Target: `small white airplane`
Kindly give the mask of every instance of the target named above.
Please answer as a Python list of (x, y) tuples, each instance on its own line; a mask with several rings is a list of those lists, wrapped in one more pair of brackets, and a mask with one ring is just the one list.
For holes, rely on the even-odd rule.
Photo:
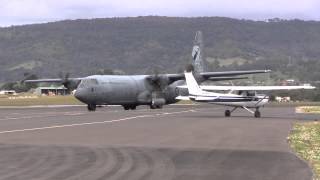
[[(257, 94), (257, 91), (282, 90), (305, 89), (315, 89), (315, 87), (309, 85), (297, 86), (199, 86), (192, 73), (192, 71), (188, 72), (185, 72), (186, 85), (178, 87), (180, 88), (187, 88), (189, 92), (189, 96), (179, 96), (175, 99), (184, 100), (190, 100), (198, 102), (202, 102), (233, 107), (233, 110), (225, 110), (225, 116), (228, 117), (232, 115), (230, 114), (238, 108), (242, 108), (253, 114), (257, 118), (261, 117), (261, 112), (260, 114), (259, 108), (267, 104), (269, 100), (269, 96), (264, 94)], [(229, 91), (229, 93), (216, 93), (210, 91)], [(253, 111), (249, 108), (256, 109)]]

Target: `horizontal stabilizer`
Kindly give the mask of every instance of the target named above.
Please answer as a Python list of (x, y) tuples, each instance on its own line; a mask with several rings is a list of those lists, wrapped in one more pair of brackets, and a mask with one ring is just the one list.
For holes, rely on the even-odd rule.
[(269, 73), (272, 71), (270, 70), (253, 70), (249, 71), (232, 71), (216, 72), (204, 72), (199, 74), (204, 78), (207, 79), (211, 77), (217, 77), (230, 76), (234, 76), (250, 74), (256, 74), (265, 73)]
[(222, 81), (235, 80), (248, 79), (248, 77), (211, 77), (207, 80), (212, 81)]

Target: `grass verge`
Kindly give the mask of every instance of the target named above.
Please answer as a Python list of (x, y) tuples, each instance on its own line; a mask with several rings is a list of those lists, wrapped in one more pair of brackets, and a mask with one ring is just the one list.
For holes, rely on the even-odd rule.
[(0, 97), (0, 106), (26, 106), (45, 105), (79, 105), (84, 104), (79, 101), (73, 96), (37, 96), (31, 95), (33, 96), (27, 95), (25, 96), (18, 96), (4, 97)]
[(297, 107), (296, 111), (300, 113), (320, 113), (320, 106), (300, 106), (302, 107)]
[(288, 138), (289, 143), (290, 145), (298, 155), (309, 162), (313, 168), (315, 175), (315, 180), (320, 180), (320, 122), (309, 122), (305, 123), (296, 123)]

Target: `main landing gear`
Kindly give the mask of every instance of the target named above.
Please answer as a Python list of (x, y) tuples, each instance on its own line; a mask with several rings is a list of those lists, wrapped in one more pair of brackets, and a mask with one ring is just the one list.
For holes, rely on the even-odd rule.
[(129, 109), (134, 110), (135, 110), (137, 106), (135, 105), (123, 105), (124, 110), (131, 110)]
[[(248, 108), (243, 106), (242, 108), (253, 114), (254, 114), (255, 119), (256, 118), (260, 118), (261, 116), (261, 112), (260, 114), (259, 108), (255, 108), (257, 109), (254, 111), (253, 111)], [(225, 117), (230, 117), (232, 112), (236, 110), (238, 107), (235, 107), (231, 110), (226, 110), (225, 113)]]
[(150, 107), (150, 109), (162, 109), (162, 105), (157, 105), (151, 104)]
[(88, 104), (87, 107), (88, 111), (95, 111), (96, 109), (96, 104)]

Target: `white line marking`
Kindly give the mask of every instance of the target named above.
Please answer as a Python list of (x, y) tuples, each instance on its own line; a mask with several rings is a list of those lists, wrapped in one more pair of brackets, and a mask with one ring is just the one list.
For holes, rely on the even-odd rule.
[(12, 133), (16, 132), (35, 131), (39, 130), (52, 129), (68, 127), (82, 126), (87, 125), (102, 124), (118, 122), (125, 121), (133, 119), (143, 118), (150, 117), (154, 117), (164, 115), (168, 115), (185, 113), (190, 112), (195, 112), (195, 110), (186, 110), (188, 111), (183, 111), (175, 112), (167, 113), (169, 112), (159, 114), (151, 115), (144, 115), (129, 117), (120, 119), (105, 121), (100, 121), (83, 123), (69, 124), (63, 125), (59, 125), (43, 127), (34, 128), (22, 129), (10, 130), (4, 131), (0, 131), (0, 134)]
[[(85, 107), (88, 105), (29, 105), (31, 106), (25, 105), (27, 106), (0, 106), (0, 109), (16, 109), (33, 108), (57, 108), (74, 107)], [(196, 106), (200, 104), (186, 103), (188, 104), (167, 104), (170, 106), (185, 106), (183, 105), (190, 106)], [(101, 105), (104, 107), (119, 107), (122, 105)]]
[(71, 116), (82, 115), (86, 113), (65, 113), (63, 114), (55, 114), (47, 115), (31, 116), (15, 117), (5, 117), (4, 119), (0, 119), (0, 121), (18, 120), (25, 119), (41, 118), (50, 117), (54, 117), (62, 115), (65, 116)]
[[(0, 120), (1, 121), (18, 120), (26, 119), (41, 118), (49, 117), (66, 116), (75, 116), (87, 114), (91, 114), (89, 112), (79, 111), (73, 111), (75, 112), (69, 111), (71, 112), (53, 112), (35, 113), (31, 113), (32, 116), (28, 116), (12, 117), (5, 117), (1, 119)], [(93, 112), (96, 113), (111, 113), (118, 112), (116, 109), (115, 111), (97, 112)]]

